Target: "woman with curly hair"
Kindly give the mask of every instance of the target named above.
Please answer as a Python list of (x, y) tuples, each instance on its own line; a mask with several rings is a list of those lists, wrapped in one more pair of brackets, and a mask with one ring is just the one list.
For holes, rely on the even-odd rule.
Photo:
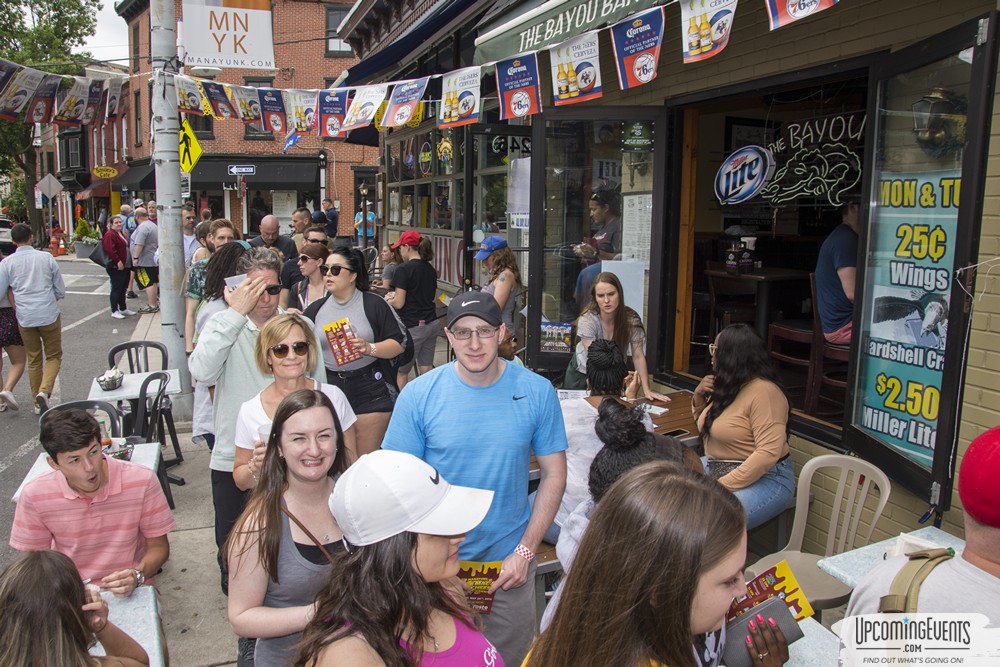
[(486, 515), (494, 496), (492, 491), (450, 485), (436, 469), (411, 454), (382, 449), (362, 457), (339, 479), (329, 504), (343, 532), (346, 551), (337, 557), (336, 570), (317, 598), (315, 616), (304, 632), (296, 667), (331, 667), (341, 665), (356, 667), (416, 667), (423, 664), (438, 667), (503, 667), (502, 657), (481, 633), (477, 617), (464, 603), (465, 595), (455, 576), (459, 573), (458, 548), (466, 532), (476, 527)]
[(795, 492), (795, 478), (787, 440), (789, 403), (765, 344), (752, 328), (744, 324), (734, 324), (722, 330), (709, 347), (714, 373), (705, 376), (696, 388), (692, 400), (692, 410), (700, 430), (706, 456), (706, 472), (735, 494), (746, 509), (748, 530), (758, 526), (777, 515), (787, 507)]
[(286, 665), (293, 660), (301, 632), (313, 616), (315, 597), (330, 575), (333, 553), (341, 549), (342, 532), (326, 503), (338, 477), (348, 466), (340, 421), (328, 396), (319, 390), (300, 389), (289, 394), (277, 407), (254, 491), (222, 550), (229, 567), (228, 617), (235, 633), (242, 637), (257, 637), (253, 663), (259, 667)]
[(482, 262), (489, 272), (487, 285), (481, 290), (493, 295), (501, 309), (501, 317), (508, 331), (514, 332), (514, 316), (517, 306), (517, 298), (523, 286), (515, 255), (508, 245), (506, 239), (501, 236), (488, 236), (482, 243), (474, 259)]
[[(24, 553), (0, 574), (0, 665), (23, 667), (138, 667), (150, 664), (146, 652), (136, 641), (108, 620), (108, 606), (96, 589), (85, 588), (78, 571), (70, 558), (56, 551), (43, 550)], [(103, 657), (91, 656), (88, 651), (99, 640), (107, 655)]]

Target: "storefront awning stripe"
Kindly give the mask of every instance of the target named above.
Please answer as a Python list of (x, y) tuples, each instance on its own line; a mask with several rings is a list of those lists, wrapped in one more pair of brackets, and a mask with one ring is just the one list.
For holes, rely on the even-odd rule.
[(121, 190), (146, 191), (155, 189), (155, 179), (154, 166), (151, 164), (140, 165), (132, 166), (114, 181), (114, 188)]
[(82, 201), (90, 199), (93, 197), (108, 197), (110, 193), (109, 181), (105, 179), (101, 179), (94, 182), (86, 188), (75, 194), (74, 199), (77, 201)]
[(552, 0), (531, 10), (519, 5), (522, 11), (507, 13), (493, 26), (487, 27), (476, 41), (474, 64), (489, 64), (521, 53), (537, 51), (598, 28), (618, 22), (633, 14), (661, 5), (671, 4), (662, 0), (623, 0), (613, 3), (602, 0)]
[(375, 80), (376, 75), (386, 70), (413, 62), (415, 53), (424, 45), (430, 43), (429, 38), (461, 15), (465, 11), (476, 4), (476, 0), (446, 0), (403, 35), (384, 48), (366, 57), (359, 63), (348, 70), (348, 77), (340, 86), (355, 86)]

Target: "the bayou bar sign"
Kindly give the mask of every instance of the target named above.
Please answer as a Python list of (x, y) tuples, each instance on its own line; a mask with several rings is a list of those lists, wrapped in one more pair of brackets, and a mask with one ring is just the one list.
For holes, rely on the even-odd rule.
[(855, 326), (855, 336), (860, 336), (861, 352), (854, 418), (857, 427), (924, 468), (931, 468), (936, 440), (947, 332), (947, 320), (960, 190), (959, 170), (913, 173), (883, 172), (877, 193), (878, 204), (871, 223), (869, 264), (866, 270), (866, 290), (857, 292), (869, 295), (860, 326)]

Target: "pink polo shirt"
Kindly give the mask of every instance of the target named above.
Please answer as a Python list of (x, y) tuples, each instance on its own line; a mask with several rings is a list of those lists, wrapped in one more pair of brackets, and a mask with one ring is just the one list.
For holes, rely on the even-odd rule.
[(92, 578), (96, 582), (112, 572), (135, 567), (146, 552), (146, 539), (167, 535), (176, 525), (156, 476), (147, 467), (107, 457), (108, 481), (95, 498), (83, 497), (70, 488), (62, 474), (54, 469), (27, 483), (17, 504), (9, 544), (19, 551), (53, 549), (71, 557), (83, 579)]

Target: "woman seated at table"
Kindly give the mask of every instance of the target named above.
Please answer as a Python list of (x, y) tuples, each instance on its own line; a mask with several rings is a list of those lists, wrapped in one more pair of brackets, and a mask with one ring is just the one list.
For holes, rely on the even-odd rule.
[(242, 404), (237, 421), (235, 435), (234, 481), (241, 490), (248, 490), (256, 485), (265, 452), (265, 444), (261, 435), (261, 427), (270, 429), (276, 410), (285, 397), (300, 389), (318, 390), (327, 395), (335, 409), (342, 428), (345, 452), (349, 463), (356, 459), (355, 414), (342, 391), (337, 387), (306, 377), (305, 373), (316, 366), (319, 355), (310, 325), (306, 319), (294, 314), (283, 314), (272, 319), (261, 330), (256, 343), (255, 360), (262, 373), (273, 375), (274, 381), (255, 396)]
[(338, 554), (335, 571), (317, 598), (315, 616), (303, 634), (302, 651), (295, 665), (315, 667), (369, 667), (431, 665), (438, 667), (503, 667), (502, 657), (482, 634), (477, 615), (468, 608), (458, 575), (458, 547), (466, 534), (483, 520), (494, 496), (492, 491), (450, 485), (433, 467), (407, 453), (383, 450), (363, 456), (339, 479), (329, 504), (344, 533), (346, 553)]
[(388, 243), (381, 248), (379, 258), (382, 265), (380, 279), (373, 279), (370, 283), (374, 286), (384, 288), (389, 288), (393, 277), (397, 268), (404, 262), (398, 249), (394, 249)]
[[(85, 667), (101, 666), (134, 667), (149, 665), (149, 659), (144, 649), (132, 638), (108, 620), (108, 606), (96, 588), (85, 587), (75, 566), (70, 558), (56, 551), (44, 550), (24, 553), (0, 574), (0, 666), (36, 666)], [(104, 648), (107, 657), (91, 656), (88, 651), (98, 640)]]
[(242, 637), (257, 637), (254, 661), (257, 666), (288, 665), (295, 657), (295, 648), (302, 630), (313, 617), (315, 596), (331, 576), (332, 553), (342, 549), (342, 533), (326, 502), (335, 488), (335, 480), (348, 466), (340, 422), (328, 396), (318, 390), (299, 390), (290, 394), (278, 405), (256, 487), (223, 548), (229, 567), (228, 616), (234, 632)]
[(284, 309), (294, 309), (302, 313), (310, 304), (326, 295), (325, 277), (328, 270), (325, 263), (329, 253), (328, 247), (321, 243), (305, 243), (302, 248), (296, 263), (302, 276), (287, 289), (283, 289), (279, 298), (279, 305)]
[(709, 348), (714, 373), (705, 376), (696, 388), (692, 400), (692, 411), (700, 430), (706, 456), (706, 472), (735, 494), (746, 510), (748, 529), (752, 529), (783, 512), (795, 494), (795, 478), (787, 440), (789, 404), (765, 344), (751, 327), (744, 324), (734, 324), (721, 331)]
[(591, 299), (577, 320), (577, 335), (579, 340), (565, 378), (564, 389), (585, 389), (587, 350), (594, 340), (603, 339), (613, 341), (625, 356), (631, 355), (634, 367), (645, 396), (653, 400), (669, 401), (669, 397), (651, 390), (646, 359), (644, 354), (645, 332), (640, 316), (632, 309), (625, 305), (621, 283), (615, 273), (603, 272), (597, 276), (590, 290)]
[[(707, 478), (663, 460), (640, 465), (620, 478), (598, 503), (563, 588), (562, 599), (547, 630), (539, 637), (525, 663), (526, 667), (547, 667), (557, 665), (585, 665), (596, 667), (716, 666), (721, 656), (721, 637), (725, 616), (734, 597), (746, 593), (742, 570), (746, 556), (746, 531), (742, 506), (731, 493)], [(781, 631), (766, 621), (750, 630), (751, 639), (747, 647), (753, 667), (780, 665), (789, 655)]]

